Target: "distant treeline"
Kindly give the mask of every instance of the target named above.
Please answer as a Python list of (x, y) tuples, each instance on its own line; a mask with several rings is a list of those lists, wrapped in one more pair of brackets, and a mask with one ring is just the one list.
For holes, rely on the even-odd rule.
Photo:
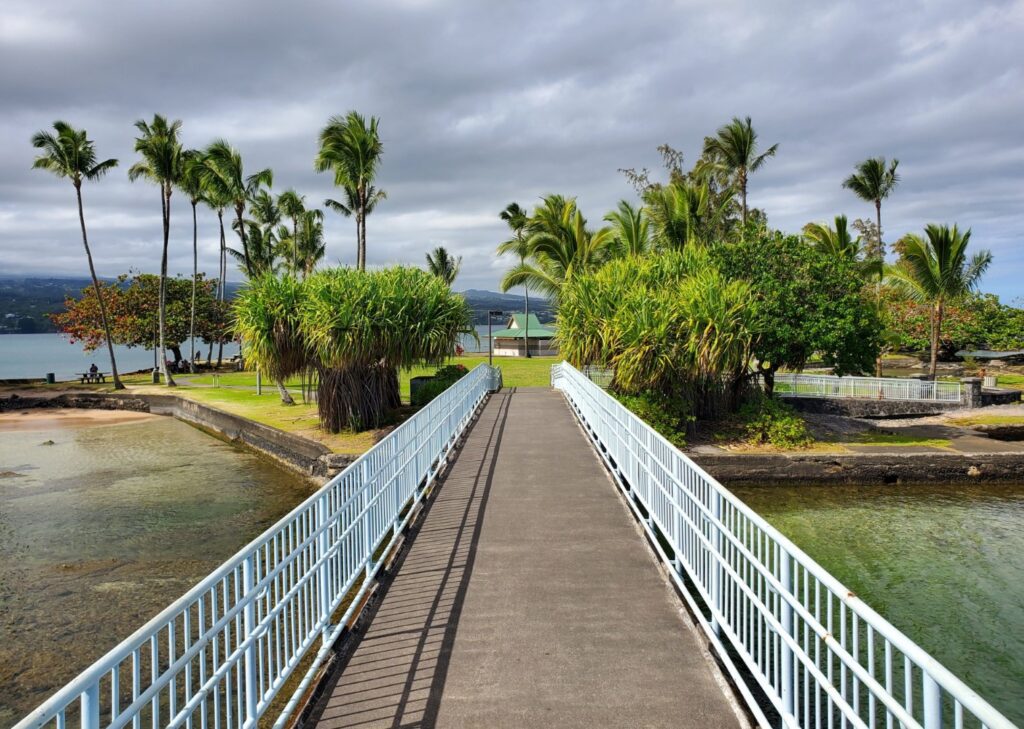
[[(48, 316), (65, 310), (64, 301), (68, 296), (79, 298), (83, 289), (91, 285), (90, 279), (85, 278), (0, 277), (0, 334), (27, 333), (50, 333), (58, 331)], [(498, 310), (506, 312), (522, 311), (523, 297), (480, 290), (470, 290), (463, 293), (473, 312), (475, 324), (487, 324), (487, 311)], [(554, 315), (548, 301), (531, 296), (530, 309), (544, 322), (552, 320)], [(242, 284), (227, 282), (227, 298), (233, 299)], [(103, 279), (109, 283), (115, 279)]]

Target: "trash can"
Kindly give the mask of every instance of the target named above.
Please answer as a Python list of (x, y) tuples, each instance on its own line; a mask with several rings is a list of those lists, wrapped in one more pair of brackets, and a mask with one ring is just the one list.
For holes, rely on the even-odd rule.
[(160, 384), (160, 371), (157, 369), (152, 369), (152, 384)]
[(55, 379), (55, 373), (49, 372), (51, 373), (46, 373), (45, 378), (47, 384), (55, 384), (56, 380)]
[(997, 388), (997, 376), (991, 375), (986, 375), (983, 379), (983, 388)]

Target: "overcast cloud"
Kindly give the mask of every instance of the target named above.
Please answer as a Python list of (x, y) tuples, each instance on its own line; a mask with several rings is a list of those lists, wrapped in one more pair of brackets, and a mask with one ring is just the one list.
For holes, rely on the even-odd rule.
[[(931, 222), (956, 222), (996, 256), (984, 287), (1009, 300), (1024, 294), (1024, 2), (619, 2), (568, 0), (541, 2), (184, 2), (3, 0), (0, 20), (0, 274), (80, 275), (86, 273), (70, 185), (31, 168), (30, 135), (60, 118), (87, 129), (102, 157), (119, 157), (122, 167), (84, 191), (87, 217), (100, 275), (158, 268), (160, 231), (158, 191), (145, 183), (128, 183), (135, 120), (157, 112), (183, 120), (184, 144), (197, 147), (222, 136), (241, 149), (248, 170), (273, 167), (277, 192), (293, 186), (317, 204), (333, 194), (330, 177), (312, 172), (317, 133), (329, 116), (352, 109), (380, 117), (385, 155), (378, 182), (390, 196), (368, 220), (369, 263), (422, 263), (425, 251), (441, 244), (465, 260), (456, 288), (494, 288), (508, 263), (492, 253), (505, 232), (496, 214), (512, 199), (530, 207), (546, 192), (575, 195), (593, 225), (621, 198), (634, 196), (617, 168), (658, 166), (657, 145), (667, 142), (683, 150), (691, 164), (704, 137), (733, 116), (751, 115), (763, 144), (780, 143), (779, 155), (751, 179), (750, 204), (766, 209), (771, 225), (796, 233), (809, 220), (869, 216), (873, 210), (840, 186), (856, 161), (877, 154), (899, 157), (903, 182), (882, 211), (888, 240)], [(171, 267), (176, 272), (191, 271), (191, 225), (187, 202), (178, 196), (172, 210)], [(327, 212), (328, 262), (354, 262), (354, 223)], [(200, 268), (216, 271), (215, 216), (200, 211)]]

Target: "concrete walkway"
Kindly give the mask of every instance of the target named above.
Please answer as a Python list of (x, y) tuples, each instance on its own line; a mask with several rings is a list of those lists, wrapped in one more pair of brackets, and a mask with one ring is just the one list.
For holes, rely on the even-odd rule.
[(685, 613), (560, 394), (548, 390), (521, 390), (497, 394), (489, 400), (423, 521), (363, 637), (330, 680), (310, 722), (323, 727), (736, 727), (742, 725)]

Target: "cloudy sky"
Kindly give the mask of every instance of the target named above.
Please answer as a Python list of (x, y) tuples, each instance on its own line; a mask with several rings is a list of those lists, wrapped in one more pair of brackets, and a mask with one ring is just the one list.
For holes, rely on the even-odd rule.
[[(31, 134), (60, 118), (87, 129), (102, 157), (118, 157), (122, 167), (85, 190), (86, 212), (100, 275), (158, 267), (160, 228), (158, 190), (143, 183), (128, 183), (135, 120), (157, 112), (182, 120), (185, 145), (200, 146), (222, 136), (241, 149), (248, 169), (273, 167), (277, 191), (293, 186), (316, 202), (333, 195), (329, 178), (312, 170), (318, 132), (328, 117), (352, 109), (379, 116), (386, 154), (378, 182), (389, 194), (367, 224), (370, 263), (422, 262), (425, 251), (440, 244), (465, 258), (457, 288), (495, 288), (507, 261), (496, 260), (492, 252), (505, 233), (496, 215), (511, 199), (530, 206), (545, 192), (575, 195), (593, 224), (631, 190), (617, 169), (658, 165), (657, 145), (668, 142), (695, 160), (702, 138), (733, 116), (752, 116), (763, 144), (780, 143), (779, 154), (751, 181), (751, 204), (766, 209), (771, 225), (794, 232), (811, 220), (869, 216), (873, 210), (840, 186), (856, 161), (876, 154), (899, 157), (903, 182), (882, 211), (888, 240), (932, 222), (957, 222), (996, 257), (984, 287), (1012, 300), (1024, 292), (1024, 2), (812, 2), (721, 0), (710, 2), (511, 2), (407, 0), (395, 2), (308, 2), (4, 0), (0, 17), (0, 274), (82, 275), (85, 271), (70, 184), (32, 170)], [(183, 273), (191, 269), (191, 228), (187, 204), (179, 196), (172, 211), (171, 269)], [(354, 262), (354, 223), (327, 213), (328, 261)], [(201, 267), (216, 271), (215, 217), (201, 214)]]

